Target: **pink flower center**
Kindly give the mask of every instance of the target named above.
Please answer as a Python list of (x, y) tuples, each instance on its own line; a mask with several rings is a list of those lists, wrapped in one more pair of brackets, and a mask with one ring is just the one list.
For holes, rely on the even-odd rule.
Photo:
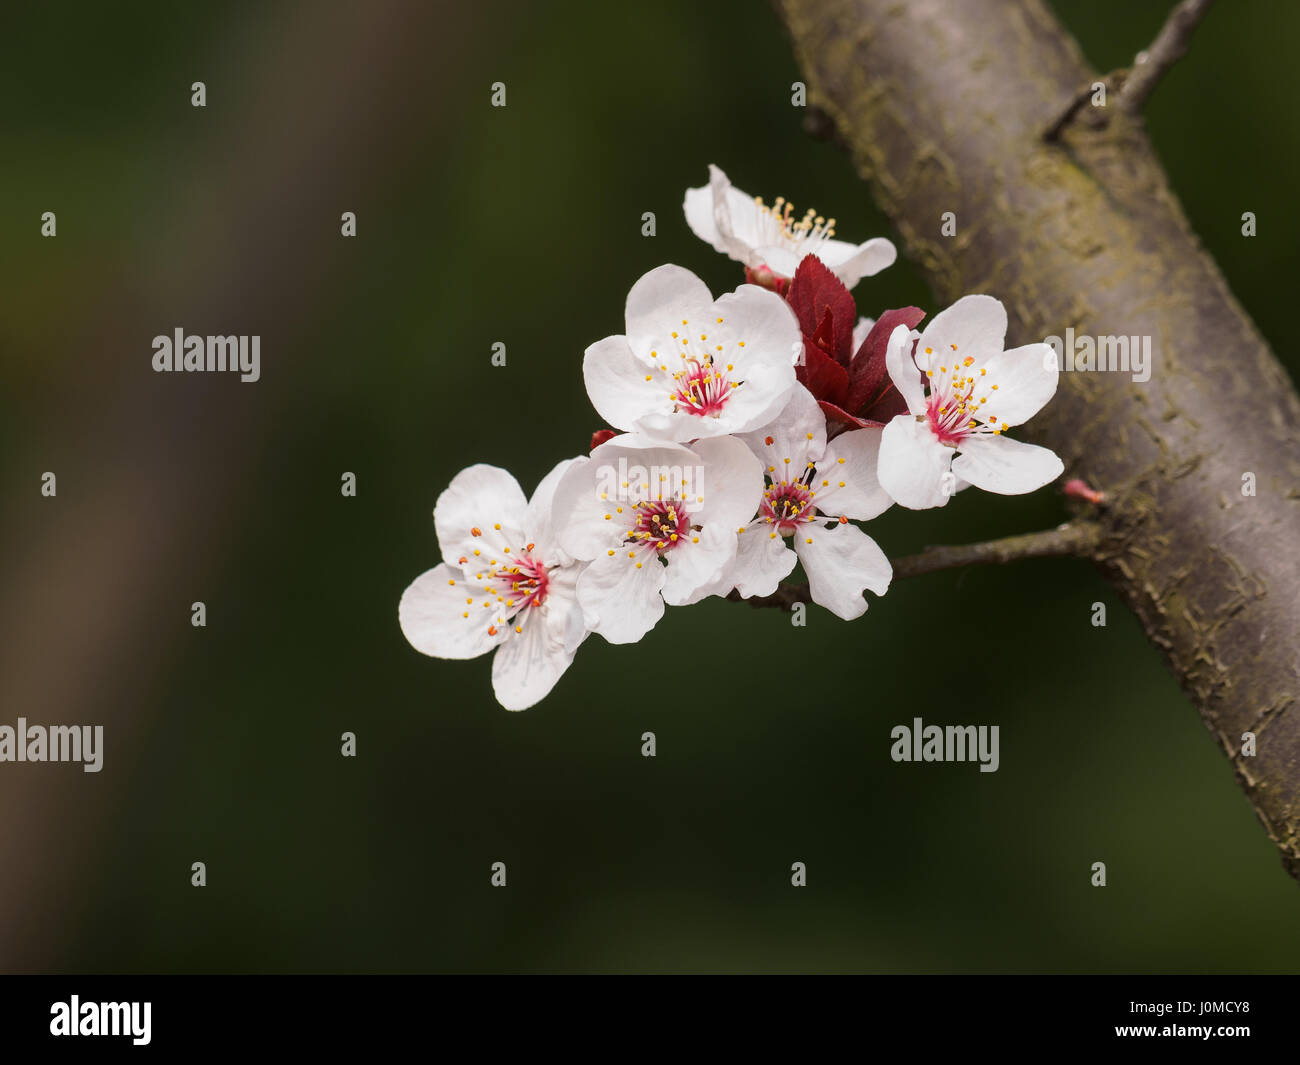
[(986, 369), (977, 365), (977, 360), (971, 356), (959, 356), (955, 345), (949, 345), (952, 351), (945, 351), (943, 361), (928, 347), (923, 354), (932, 362), (932, 368), (926, 371), (929, 391), (926, 401), (926, 419), (937, 440), (942, 444), (955, 448), (972, 435), (996, 435), (1006, 430), (1006, 424), (987, 411), (990, 398), (996, 401), (999, 385), (987, 376)]
[[(470, 577), (482, 587), (484, 598), (476, 601), (471, 584), (461, 612), (462, 618), (468, 620), (476, 616), (488, 622), (488, 635), (495, 636), (501, 627), (510, 624), (519, 633), (526, 617), (519, 616), (532, 607), (540, 607), (546, 602), (550, 580), (547, 567), (540, 558), (533, 556), (534, 544), (529, 542), (522, 550), (515, 551), (497, 541), (497, 548), (487, 544), (458, 559), (467, 583)], [(483, 535), (479, 526), (471, 528), (471, 535), (476, 538)], [(449, 583), (454, 587), (458, 582), (453, 578)], [(491, 557), (498, 549), (500, 557)]]
[[(783, 536), (792, 535), (799, 525), (813, 521), (818, 513), (812, 499), (813, 492), (803, 479), (794, 481), (784, 481), (768, 485), (759, 508), (759, 517), (768, 523), (775, 525), (778, 532)], [(809, 466), (804, 476), (810, 479), (815, 472), (815, 467)]]
[(938, 440), (945, 445), (956, 447), (971, 431), (970, 418), (960, 400), (932, 393), (927, 400), (927, 417), (932, 431)]
[(530, 607), (541, 606), (546, 600), (549, 582), (546, 565), (526, 552), (522, 557), (516, 559), (513, 565), (503, 566), (492, 573), (487, 583), (495, 587), (504, 600), (508, 612), (515, 612)]
[(692, 529), (689, 516), (682, 501), (645, 500), (634, 504), (636, 514), (635, 521), (625, 542), (654, 550), (662, 554), (675, 547), (691, 534)]
[(716, 417), (725, 406), (733, 387), (725, 371), (715, 366), (711, 356), (705, 356), (702, 362), (695, 358), (688, 358), (682, 370), (674, 374), (674, 390), (672, 398), (676, 412), (684, 412), (703, 417), (709, 416)]
[[(670, 340), (674, 350), (672, 354), (650, 351), (650, 357), (658, 366), (659, 371), (669, 376), (671, 387), (668, 394), (674, 413), (686, 413), (704, 417), (720, 417), (732, 391), (744, 386), (743, 380), (737, 380), (737, 364), (743, 364), (745, 341), (736, 339), (728, 332), (710, 337), (713, 326), (723, 326), (724, 318), (718, 317), (710, 325), (692, 327), (687, 319), (681, 319), (682, 330), (672, 330)], [(673, 364), (680, 364), (678, 369), (669, 369)], [(645, 381), (652, 381), (652, 376), (647, 374)]]

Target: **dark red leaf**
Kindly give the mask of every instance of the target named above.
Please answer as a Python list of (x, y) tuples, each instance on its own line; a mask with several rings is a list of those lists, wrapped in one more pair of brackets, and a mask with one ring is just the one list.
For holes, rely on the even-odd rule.
[[(850, 411), (863, 412), (888, 394), (897, 396), (888, 375), (886, 363), (886, 353), (889, 336), (897, 326), (904, 325), (913, 330), (925, 316), (925, 312), (914, 306), (884, 311), (876, 321), (851, 362), (850, 381), (845, 407)], [(896, 413), (904, 412), (907, 408), (900, 398), (896, 402), (903, 405)]]
[(829, 355), (835, 358), (835, 331), (832, 310), (827, 306), (824, 316), (815, 333), (809, 339), (818, 347)]
[(849, 367), (852, 351), (852, 333), (856, 320), (856, 307), (851, 293), (817, 257), (809, 254), (801, 261), (791, 282), (786, 298), (794, 311), (804, 335), (810, 337), (820, 333), (828, 315), (832, 324), (829, 350), (843, 367)]
[(831, 357), (814, 344), (805, 340), (803, 365), (796, 365), (797, 378), (817, 400), (826, 400), (837, 405), (843, 405), (849, 386), (849, 372)]
[(619, 434), (613, 429), (601, 429), (592, 433), (589, 450), (593, 450), (597, 447)]
[(865, 405), (859, 409), (859, 416), (868, 423), (885, 424), (898, 415), (908, 412), (906, 402), (891, 381), (887, 381), (880, 393), (869, 399)]
[(818, 403), (826, 417), (829, 429), (836, 424), (848, 429), (864, 428), (869, 423), (850, 414), (834, 404), (823, 400)]

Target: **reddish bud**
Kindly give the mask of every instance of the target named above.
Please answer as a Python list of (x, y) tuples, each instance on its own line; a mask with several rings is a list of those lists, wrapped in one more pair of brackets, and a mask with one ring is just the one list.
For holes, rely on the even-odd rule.
[(601, 429), (592, 433), (589, 450), (593, 450), (604, 443), (618, 435), (615, 430), (607, 429)]

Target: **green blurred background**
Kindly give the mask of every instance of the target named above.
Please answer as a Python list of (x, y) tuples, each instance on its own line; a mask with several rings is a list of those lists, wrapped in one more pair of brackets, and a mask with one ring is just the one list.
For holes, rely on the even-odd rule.
[[(397, 629), (396, 604), (405, 584), (437, 561), (431, 505), (457, 470), (479, 460), (509, 467), (527, 489), (600, 425), (581, 388), (582, 348), (621, 327), (625, 291), (642, 272), (668, 260), (690, 267), (719, 292), (738, 283), (738, 268), (689, 234), (679, 203), (715, 161), (746, 191), (819, 207), (856, 239), (890, 232), (842, 153), (803, 134), (789, 87), (799, 77), (777, 18), (763, 2), (653, 4), (53, 4), (10, 7), (0, 54), (4, 141), (0, 208), (0, 450), (7, 500), (0, 529), (2, 722), (105, 724), (105, 769), (0, 765), (0, 971), (1293, 971), (1300, 968), (1300, 898), (1200, 719), (1114, 594), (1085, 563), (1042, 561), (902, 581), (854, 624), (814, 607), (803, 630), (781, 614), (717, 601), (673, 611), (636, 647), (590, 640), (549, 700), (511, 715), (491, 699), (489, 660), (444, 663), (414, 653)], [(1300, 232), (1292, 202), (1299, 144), (1294, 56), (1300, 6), (1240, 0), (1218, 7), (1149, 106), (1150, 131), (1188, 213), (1243, 303), (1297, 376), (1289, 335)], [(870, 529), (889, 554), (1050, 526), (1067, 514), (1057, 492), (1020, 499), (965, 493), (943, 512), (890, 512)], [(1057, 0), (1054, 7), (1098, 70), (1124, 66), (1162, 23), (1165, 0)], [(151, 373), (151, 338), (181, 325), (191, 332), (262, 334), (261, 382)], [(890, 762), (890, 727), (912, 720), (1001, 725), (1001, 770)], [(862, 312), (931, 300), (916, 271), (905, 261), (855, 289)], [(57, 212), (58, 238), (40, 238), (41, 212)], [(339, 757), (342, 731), (358, 734), (358, 758)], [(790, 887), (791, 862), (808, 864), (808, 888)], [(344, 210), (358, 214), (357, 239), (338, 235)], [(207, 603), (208, 628), (190, 627), (192, 601)], [(509, 865), (507, 889), (488, 886), (496, 860)], [(39, 495), (44, 470), (58, 473), (57, 499)], [(489, 107), (492, 82), (506, 82), (508, 107)], [(207, 109), (189, 106), (194, 80), (207, 83)], [(340, 496), (342, 472), (358, 474), (358, 498)], [(1089, 886), (1095, 860), (1108, 863), (1108, 887)], [(1259, 236), (1239, 235), (1244, 210), (1258, 214)], [(645, 730), (658, 734), (658, 758), (639, 755)], [(190, 863), (202, 860), (209, 886), (190, 887)], [(642, 212), (656, 212), (658, 236), (641, 237)], [(508, 366), (490, 365), (493, 342), (508, 344)], [(1090, 625), (1093, 602), (1107, 604), (1107, 627)]]

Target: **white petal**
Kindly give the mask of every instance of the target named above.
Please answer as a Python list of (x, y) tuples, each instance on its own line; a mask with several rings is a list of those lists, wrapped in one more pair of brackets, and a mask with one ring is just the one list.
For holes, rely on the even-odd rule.
[(796, 381), (794, 365), (803, 343), (797, 319), (786, 301), (771, 291), (755, 285), (746, 284), (719, 298), (711, 309), (703, 334), (710, 339), (702, 343), (720, 365), (733, 367), (727, 371), (730, 380), (742, 382), (732, 393), (722, 412), (731, 432), (750, 431), (775, 415), (787, 401)]
[(671, 411), (668, 378), (654, 366), (648, 365), (634, 355), (624, 336), (610, 336), (586, 348), (583, 365), (584, 382), (590, 401), (602, 418), (611, 425), (622, 430), (631, 430), (647, 416)]
[(855, 355), (860, 349), (871, 329), (875, 323), (875, 319), (863, 317), (860, 317), (853, 331), (852, 338), (852, 351)]
[(704, 240), (720, 253), (727, 254), (728, 250), (721, 237), (714, 219), (714, 195), (710, 185), (688, 189), (685, 194), (683, 209), (689, 227), (699, 237)]
[[(508, 638), (497, 650), (492, 667), (492, 681), (494, 693), (499, 703), (507, 710), (518, 711), (531, 707), (548, 694), (573, 660), (573, 652), (565, 647), (564, 641), (546, 622), (545, 618), (538, 614), (521, 619), (519, 632), (508, 626)], [(532, 615), (534, 607), (526, 612)]]
[(656, 442), (667, 443), (683, 443), (701, 438), (726, 435), (731, 431), (730, 423), (717, 417), (697, 415), (685, 410), (673, 412), (669, 411), (645, 415), (635, 423), (634, 432)]
[(1014, 495), (1031, 492), (1055, 480), (1063, 471), (1063, 463), (1051, 450), (1001, 436), (982, 435), (970, 437), (961, 444), (961, 452), (953, 462), (952, 467), (954, 473), (979, 488), (999, 494)]
[(872, 276), (896, 262), (897, 254), (895, 246), (886, 238), (874, 238), (859, 245), (833, 240), (824, 241), (818, 248), (815, 254), (837, 277), (849, 289), (853, 289), (862, 278)]
[(514, 477), (502, 468), (478, 463), (461, 471), (437, 500), (434, 509), (434, 524), (444, 561), (456, 564), (461, 557), (489, 559), (501, 557), (505, 546), (517, 551), (527, 541), (523, 530), (528, 502)]
[(923, 414), (926, 409), (920, 372), (913, 360), (911, 330), (905, 325), (900, 324), (891, 332), (886, 348), (886, 365), (892, 381), (907, 405), (909, 412), (913, 415)]
[[(404, 591), (399, 604), (399, 622), (403, 633), (414, 648), (424, 654), (445, 659), (470, 659), (485, 653), (504, 641), (509, 630), (503, 625), (497, 625), (498, 610), (482, 607), (487, 593), (481, 584), (465, 580), (460, 570), (444, 563), (422, 574)], [(495, 634), (489, 634), (489, 628), (497, 628)], [(466, 603), (467, 597), (474, 600), (472, 604)]]
[(1006, 310), (999, 301), (986, 295), (969, 295), (962, 298), (935, 316), (922, 331), (918, 347), (918, 363), (926, 348), (932, 348), (935, 358), (987, 357), (1002, 351), (1007, 325)]
[(815, 503), (820, 512), (836, 516), (842, 515), (855, 520), (870, 520), (892, 506), (894, 500), (878, 482), (878, 464), (883, 428), (869, 427), (842, 433), (829, 442), (824, 459), (818, 464), (813, 486), (816, 492)]
[(585, 455), (580, 457), (561, 461), (547, 473), (538, 485), (528, 503), (524, 523), (526, 542), (534, 543), (536, 548), (533, 553), (544, 561), (554, 558), (559, 549), (553, 505), (556, 491), (564, 474), (576, 463), (586, 461)]
[[(607, 511), (600, 507), (599, 493), (596, 487), (596, 468), (590, 457), (577, 459), (566, 471), (557, 486), (553, 503), (556, 536), (560, 549), (574, 559), (592, 559), (611, 545), (614, 535), (603, 516)], [(593, 454), (609, 445), (601, 445)]]
[(750, 253), (747, 265), (753, 268), (764, 266), (780, 277), (788, 279), (793, 278), (799, 264), (805, 256), (804, 252), (781, 245), (771, 244), (761, 244)]
[(917, 420), (911, 415), (898, 415), (883, 429), (877, 471), (880, 484), (896, 502), (911, 509), (925, 509), (946, 505), (950, 486), (945, 476), (951, 472), (953, 451), (937, 441), (926, 422)]
[(692, 511), (692, 522), (708, 525), (717, 525), (734, 535), (739, 527), (747, 523), (755, 514), (763, 492), (763, 473), (759, 461), (742, 441), (732, 436), (696, 441), (692, 449), (703, 463), (703, 503), (696, 497)]
[(547, 598), (539, 609), (553, 637), (561, 641), (566, 651), (572, 654), (589, 634), (581, 607), (577, 598), (577, 582), (587, 563), (571, 562), (548, 570), (549, 581)]
[(611, 643), (630, 643), (639, 641), (661, 618), (665, 609), (661, 591), (666, 579), (666, 573), (655, 552), (625, 548), (616, 551), (613, 556), (603, 554), (584, 569), (578, 581), (578, 598), (588, 627)]
[[(970, 368), (976, 379), (978, 394), (987, 397), (987, 403), (981, 405), (979, 413), (982, 420), (988, 421), (988, 415), (995, 415), (999, 420), (995, 425), (1019, 425), (1037, 413), (1053, 396), (1057, 387), (1059, 372), (1054, 361), (1048, 358), (1054, 351), (1048, 344), (1038, 343), (1003, 351), (977, 363)], [(992, 384), (998, 384), (997, 392), (989, 389)], [(980, 368), (988, 372), (984, 375), (977, 374)]]
[(690, 605), (714, 594), (724, 594), (730, 590), (730, 577), (734, 562), (737, 545), (737, 530), (714, 523), (705, 526), (691, 538), (666, 552), (666, 578), (662, 589), (664, 601), (669, 605), (678, 606)]
[(675, 350), (671, 332), (681, 329), (683, 320), (695, 324), (706, 323), (713, 300), (707, 286), (693, 273), (679, 266), (668, 264), (649, 271), (634, 284), (627, 298), (625, 313), (627, 342), (633, 353), (643, 361), (651, 361), (651, 352), (667, 353)]
[(845, 620), (856, 618), (866, 611), (867, 605), (862, 593), (866, 588), (878, 595), (884, 595), (892, 578), (892, 566), (875, 541), (855, 526), (848, 524), (825, 529), (819, 525), (803, 526), (795, 535), (795, 549), (809, 579), (809, 589), (812, 600)]
[(797, 562), (797, 555), (789, 546), (787, 540), (778, 534), (774, 535), (770, 526), (763, 523), (755, 523), (739, 536), (739, 548), (731, 576), (731, 582), (742, 597), (773, 595), (782, 580), (792, 572)]
[(754, 431), (738, 435), (775, 480), (794, 479), (801, 476), (809, 461), (816, 462), (826, 451), (826, 419), (817, 401), (803, 385), (796, 383), (785, 406), (774, 420)]
[(752, 257), (754, 247), (760, 243), (760, 234), (763, 228), (760, 222), (761, 210), (753, 197), (735, 188), (722, 170), (710, 164), (710, 189), (713, 199), (714, 223), (719, 235), (722, 250), (734, 260), (747, 263)]

